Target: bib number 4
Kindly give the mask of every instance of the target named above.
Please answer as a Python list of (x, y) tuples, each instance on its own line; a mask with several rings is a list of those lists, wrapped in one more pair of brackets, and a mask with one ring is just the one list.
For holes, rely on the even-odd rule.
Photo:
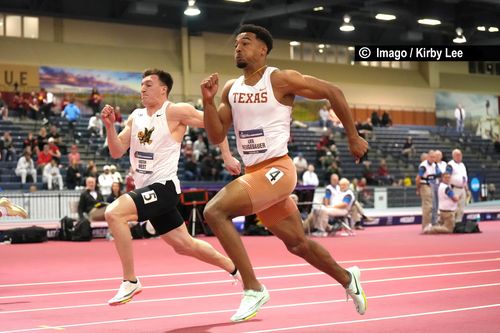
[(272, 167), (265, 175), (266, 177), (270, 182), (273, 185), (280, 179), (283, 177), (284, 173), (280, 170), (276, 168)]

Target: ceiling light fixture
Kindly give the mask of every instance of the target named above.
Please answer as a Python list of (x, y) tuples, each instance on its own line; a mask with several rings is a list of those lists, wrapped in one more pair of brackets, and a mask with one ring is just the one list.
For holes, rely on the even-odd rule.
[(323, 11), (324, 9), (324, 7), (322, 6), (316, 6), (318, 7), (314, 7), (313, 10), (313, 11), (317, 12), (318, 11)]
[(377, 13), (379, 14), (376, 14), (375, 18), (379, 20), (388, 21), (397, 19), (395, 15), (381, 13)]
[(185, 9), (184, 14), (187, 16), (196, 16), (200, 14), (201, 13), (200, 9), (196, 6), (196, 0), (188, 0), (188, 7)]
[(477, 30), (480, 31), (486, 31), (486, 27), (484, 26), (477, 26)]
[(341, 31), (346, 32), (354, 31), (355, 29), (351, 22), (350, 24), (351, 18), (350, 16), (346, 14), (346, 15), (343, 16), (343, 23), (339, 28)]
[(488, 31), (491, 32), (498, 32), (499, 30), (499, 28), (497, 27), (492, 26), (490, 27), (489, 27)]
[(289, 45), (292, 46), (300, 46), (301, 44), (300, 42), (296, 41), (293, 41), (289, 42)]
[(453, 40), (453, 42), (458, 44), (465, 43), (466, 41), (466, 39), (464, 35), (463, 34), (463, 29), (459, 27), (457, 27), (456, 30), (456, 36)]
[(440, 25), (441, 23), (441, 21), (437, 19), (425, 18), (423, 18), (416, 21), (420, 24), (425, 25), (429, 25), (433, 26), (436, 25)]
[(242, 3), (249, 2), (252, 0), (225, 0), (229, 2), (233, 2)]

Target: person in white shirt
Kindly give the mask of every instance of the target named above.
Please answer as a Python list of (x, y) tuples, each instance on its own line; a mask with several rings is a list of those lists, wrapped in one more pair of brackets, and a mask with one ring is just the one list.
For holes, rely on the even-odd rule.
[(25, 150), (23, 154), (24, 155), (19, 158), (15, 171), (16, 175), (21, 177), (21, 183), (24, 184), (26, 183), (27, 175), (31, 175), (33, 179), (33, 182), (36, 182), (37, 178), (37, 171), (34, 164), (32, 157), (31, 159), (31, 154), (29, 151)]
[(433, 197), (432, 184), (435, 183), (436, 174), (435, 151), (431, 150), (427, 155), (427, 159), (421, 162), (419, 166), (418, 171), (416, 178), (416, 191), (417, 195), (421, 197), (422, 207), (422, 231), (428, 224), (432, 224), (432, 215)]
[(299, 152), (293, 159), (293, 163), (295, 166), (297, 173), (298, 180), (299, 179), (301, 179), (303, 172), (305, 172), (307, 169), (308, 165), (308, 161), (304, 158), (303, 153)]
[(427, 225), (423, 232), (424, 234), (445, 233), (451, 233), (454, 231), (455, 223), (455, 215), (457, 208), (457, 203), (460, 199), (458, 195), (455, 194), (450, 183), (451, 175), (447, 172), (442, 175), (438, 190), (439, 202), (440, 220), (438, 225)]
[(459, 198), (458, 204), (455, 217), (455, 222), (461, 222), (463, 218), (466, 201), (467, 193), (469, 192), (468, 185), (468, 177), (466, 168), (462, 160), (462, 152), (458, 149), (454, 149), (452, 153), (452, 160), (448, 162), (446, 172), (451, 174), (450, 184), (454, 192)]
[(123, 178), (120, 172), (117, 171), (117, 167), (114, 165), (110, 165), (110, 174), (111, 174), (113, 178), (113, 182), (120, 183), (118, 184), (122, 184), (124, 183)]
[(111, 194), (111, 188), (112, 184), (114, 181), (114, 177), (112, 173), (111, 174), (111, 169), (109, 165), (104, 165), (103, 168), (103, 173), (98, 176), (98, 185), (103, 197), (107, 198), (106, 197)]
[(320, 208), (319, 218), (315, 221), (314, 226), (321, 233), (328, 233), (332, 227), (328, 224), (329, 217), (347, 217), (352, 206), (355, 200), (355, 196), (353, 192), (349, 189), (350, 183), (348, 179), (342, 178), (339, 182), (339, 192), (334, 196), (329, 199), (329, 204), (324, 206)]
[(443, 159), (443, 153), (439, 150), (435, 150), (436, 175), (435, 182), (431, 184), (433, 192), (433, 196), (432, 217), (432, 225), (436, 225), (439, 217), (438, 210), (438, 203), (439, 199), (438, 192), (441, 176), (443, 174), (446, 172), (447, 163)]
[(464, 130), (464, 125), (466, 114), (465, 110), (462, 106), (461, 104), (458, 104), (456, 109), (455, 110), (454, 114), (456, 121), (456, 131), (460, 133), (462, 133)]
[(88, 128), (87, 128), (90, 132), (91, 136), (94, 136), (103, 137), (103, 123), (102, 121), (99, 113), (97, 113), (94, 115), (89, 119)]
[(320, 125), (323, 129), (325, 132), (329, 126), (330, 120), (329, 106), (328, 105), (324, 105), (320, 108), (319, 113), (319, 119)]
[(55, 159), (53, 159), (43, 167), (43, 182), (47, 184), (48, 190), (52, 190), (55, 183), (58, 186), (59, 190), (62, 190), (64, 185), (63, 182), (62, 176), (60, 172), (60, 170)]
[(317, 187), (319, 184), (319, 180), (317, 175), (315, 172), (315, 168), (313, 164), (309, 164), (306, 171), (303, 173), (302, 178), (302, 184), (305, 185), (311, 185)]

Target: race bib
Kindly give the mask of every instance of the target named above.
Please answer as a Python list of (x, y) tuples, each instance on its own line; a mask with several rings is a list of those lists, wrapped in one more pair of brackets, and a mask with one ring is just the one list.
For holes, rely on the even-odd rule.
[(135, 171), (142, 174), (151, 174), (153, 173), (153, 169), (154, 153), (149, 152), (145, 152), (135, 151), (134, 156), (137, 160), (137, 166)]
[(273, 185), (280, 179), (283, 177), (284, 173), (280, 170), (274, 167), (273, 166), (265, 175), (266, 177), (271, 183)]
[(243, 154), (256, 154), (263, 153), (267, 151), (267, 147), (266, 140), (263, 129), (255, 129), (253, 130), (239, 131), (239, 137), (242, 150)]

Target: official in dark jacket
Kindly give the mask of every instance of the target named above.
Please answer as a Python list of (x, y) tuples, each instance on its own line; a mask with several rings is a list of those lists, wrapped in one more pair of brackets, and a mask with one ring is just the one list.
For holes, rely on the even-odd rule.
[(93, 177), (86, 177), (86, 186), (85, 190), (81, 193), (78, 206), (78, 214), (80, 219), (84, 218), (86, 214), (91, 221), (104, 221), (104, 216), (105, 206), (103, 205), (104, 199), (102, 195), (98, 189), (96, 189), (96, 179)]

